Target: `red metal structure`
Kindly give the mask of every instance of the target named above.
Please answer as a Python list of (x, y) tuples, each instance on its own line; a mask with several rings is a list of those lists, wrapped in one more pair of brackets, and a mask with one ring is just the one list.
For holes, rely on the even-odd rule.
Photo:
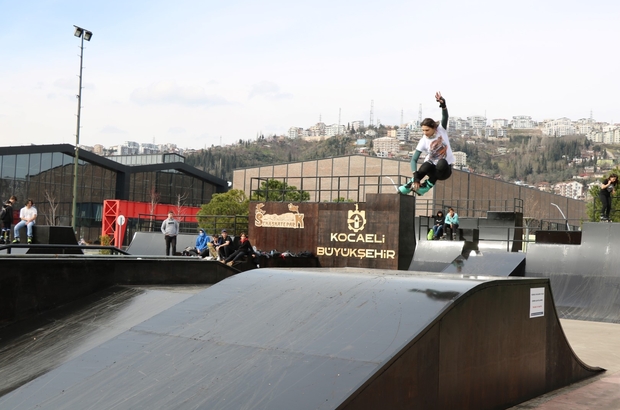
[[(125, 221), (129, 218), (138, 218), (142, 215), (166, 215), (171, 209), (177, 214), (176, 206), (169, 204), (157, 204), (153, 207), (152, 203), (121, 200), (104, 200), (103, 205), (102, 228), (102, 236), (110, 236), (114, 238), (114, 245), (119, 248), (123, 242), (127, 224), (119, 224), (119, 216), (124, 216)], [(177, 217), (182, 216), (184, 222), (197, 222), (196, 215), (200, 208), (183, 206), (180, 213)]]

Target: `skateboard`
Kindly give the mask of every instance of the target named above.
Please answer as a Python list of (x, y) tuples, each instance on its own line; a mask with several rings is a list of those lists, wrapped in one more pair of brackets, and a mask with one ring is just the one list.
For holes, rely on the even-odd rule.
[[(416, 195), (421, 196), (425, 194), (427, 192), (432, 188), (432, 186), (427, 189), (423, 192), (421, 193), (416, 190), (412, 189), (413, 183), (413, 179), (411, 179), (407, 184), (399, 186), (398, 189), (398, 193), (405, 195), (406, 195), (412, 192)], [(426, 188), (426, 180), (425, 178), (422, 182), (421, 180), (420, 188)]]

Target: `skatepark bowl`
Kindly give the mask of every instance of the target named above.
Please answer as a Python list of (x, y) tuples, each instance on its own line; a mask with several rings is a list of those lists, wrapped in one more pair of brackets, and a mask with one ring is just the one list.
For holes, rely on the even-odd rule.
[(582, 241), (578, 245), (530, 244), (526, 253), (504, 251), (462, 241), (419, 241), (409, 271), (354, 268), (266, 268), (240, 272), (219, 263), (184, 257), (169, 258), (150, 255), (1, 255), (0, 301), (0, 409), (140, 409), (145, 408), (232, 409), (506, 409), (572, 384), (602, 377), (600, 363), (584, 363), (572, 350), (559, 318), (618, 323), (618, 256), (610, 247), (620, 239), (620, 229), (613, 224), (584, 224)]

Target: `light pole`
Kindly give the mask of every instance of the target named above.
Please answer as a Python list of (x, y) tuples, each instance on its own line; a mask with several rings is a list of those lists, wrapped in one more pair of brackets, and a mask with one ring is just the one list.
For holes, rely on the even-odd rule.
[(554, 203), (552, 203), (550, 204), (554, 206), (558, 209), (565, 221), (566, 222), (567, 230), (570, 231), (570, 229), (568, 221), (566, 217), (562, 211), (559, 206)]
[(75, 29), (74, 36), (81, 38), (80, 51), (80, 60), (79, 83), (79, 89), (77, 97), (78, 99), (77, 122), (76, 137), (74, 161), (73, 199), (72, 200), (72, 227), (75, 233), (77, 230), (77, 198), (78, 176), (79, 150), (80, 126), (81, 104), (82, 82), (82, 77), (84, 40), (90, 41), (93, 33), (80, 27), (74, 25)]

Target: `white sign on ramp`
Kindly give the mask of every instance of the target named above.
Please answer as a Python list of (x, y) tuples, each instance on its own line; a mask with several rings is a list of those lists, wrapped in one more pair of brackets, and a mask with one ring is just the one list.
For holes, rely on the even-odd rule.
[(530, 288), (530, 318), (540, 317), (544, 316), (544, 311), (545, 287), (539, 288)]

